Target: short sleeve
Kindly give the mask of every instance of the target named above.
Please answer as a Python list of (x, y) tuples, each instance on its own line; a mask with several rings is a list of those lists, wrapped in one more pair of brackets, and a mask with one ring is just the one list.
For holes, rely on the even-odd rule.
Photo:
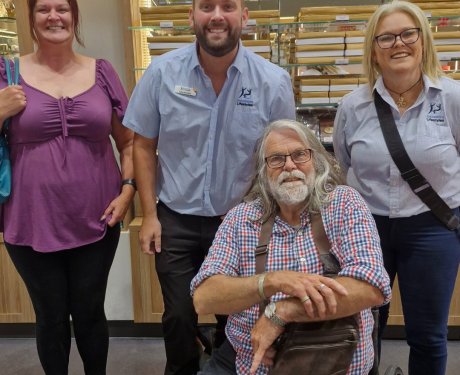
[(333, 145), (335, 156), (346, 176), (351, 163), (349, 152), (347, 149), (346, 140), (345, 129), (347, 121), (347, 111), (351, 112), (348, 108), (348, 100), (343, 100), (339, 103), (334, 121), (333, 134)]
[(338, 275), (364, 281), (381, 291), (386, 304), (391, 298), (391, 290), (389, 277), (384, 267), (379, 235), (373, 217), (366, 203), (356, 190), (347, 186), (338, 186), (332, 194), (331, 204), (327, 207), (323, 216), (325, 228), (328, 238), (334, 239), (332, 252), (339, 261), (342, 268)]
[(110, 100), (114, 111), (119, 119), (122, 120), (124, 116), (128, 102), (128, 98), (120, 80), (118, 75), (113, 67), (107, 60), (101, 59), (96, 59), (96, 80), (98, 85), (103, 88)]

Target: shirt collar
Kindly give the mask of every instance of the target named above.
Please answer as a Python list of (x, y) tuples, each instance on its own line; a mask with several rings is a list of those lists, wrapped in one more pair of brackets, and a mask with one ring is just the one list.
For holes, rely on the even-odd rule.
[[(238, 71), (242, 72), (244, 68), (244, 63), (245, 59), (244, 57), (246, 52), (242, 44), (241, 40), (240, 39), (238, 46), (238, 51), (236, 56), (229, 68), (229, 70), (233, 67), (235, 67)], [(195, 47), (192, 54), (190, 66), (192, 70), (198, 67), (201, 67), (198, 56), (198, 43), (196, 40), (195, 45)]]
[[(432, 88), (436, 90), (442, 90), (442, 88), (439, 81), (435, 82), (425, 75), (423, 75), (424, 91), (425, 94), (427, 94), (431, 87)], [(377, 79), (372, 91), (373, 92), (376, 90), (382, 97), (382, 98), (389, 95), (388, 91), (385, 87), (384, 85), (382, 76), (380, 75)], [(369, 102), (373, 101), (373, 98), (369, 98)]]
[[(256, 201), (249, 202), (250, 208), (248, 216), (249, 221), (251, 226), (255, 228), (261, 224), (260, 220), (263, 214), (261, 201), (259, 197)], [(291, 226), (283, 220), (276, 214), (275, 220), (275, 224), (273, 229), (273, 233), (283, 233), (297, 229)], [(308, 210), (304, 210), (300, 216), (300, 227), (302, 228), (310, 224), (311, 220), (310, 215)]]

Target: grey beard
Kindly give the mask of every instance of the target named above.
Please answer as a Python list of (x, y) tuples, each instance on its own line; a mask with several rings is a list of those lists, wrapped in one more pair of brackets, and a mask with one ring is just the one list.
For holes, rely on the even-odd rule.
[[(270, 190), (273, 196), (278, 203), (282, 203), (288, 205), (296, 205), (300, 203), (305, 202), (311, 193), (313, 186), (313, 180), (311, 177), (307, 178), (302, 172), (296, 170), (291, 172), (282, 172), (278, 177), (277, 181), (270, 180), (269, 183)], [(291, 176), (297, 177), (303, 179), (304, 183), (299, 185), (296, 181), (294, 186), (291, 186), (291, 183), (282, 183), (283, 180)]]

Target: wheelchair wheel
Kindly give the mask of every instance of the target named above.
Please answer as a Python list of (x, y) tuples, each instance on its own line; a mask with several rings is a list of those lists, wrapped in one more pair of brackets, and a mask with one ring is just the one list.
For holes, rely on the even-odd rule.
[(404, 375), (403, 372), (400, 367), (395, 366), (392, 366), (388, 367), (384, 374), (385, 375)]

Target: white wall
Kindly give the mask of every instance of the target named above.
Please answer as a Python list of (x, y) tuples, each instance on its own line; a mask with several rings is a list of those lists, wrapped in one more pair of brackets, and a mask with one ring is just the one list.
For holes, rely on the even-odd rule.
[(81, 34), (86, 48), (77, 47), (76, 49), (82, 53), (97, 58), (103, 58), (110, 61), (117, 71), (123, 83), (125, 82), (125, 69), (123, 36), (122, 15), (122, 11), (129, 11), (129, 9), (121, 10), (121, 0), (78, 0), (81, 16)]
[[(81, 26), (81, 34), (86, 48), (76, 47), (76, 50), (83, 54), (97, 58), (103, 58), (110, 61), (119, 74), (121, 80), (125, 84), (125, 68), (122, 21), (122, 11), (119, 0), (78, 0), (82, 19)], [(133, 320), (132, 287), (129, 236), (129, 232), (123, 231), (109, 278), (106, 300), (106, 312), (109, 320)]]

